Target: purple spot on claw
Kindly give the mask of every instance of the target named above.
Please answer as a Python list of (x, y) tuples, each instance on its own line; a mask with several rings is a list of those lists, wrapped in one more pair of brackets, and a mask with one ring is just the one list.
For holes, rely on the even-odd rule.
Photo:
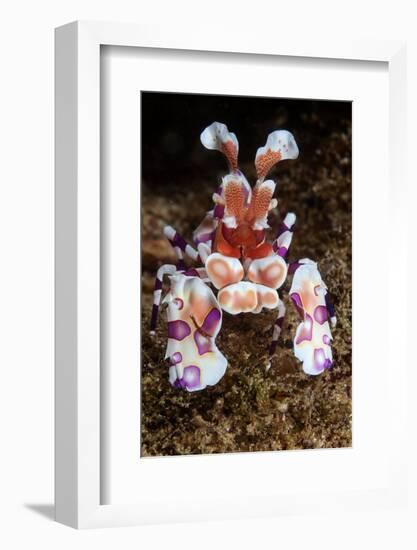
[(320, 348), (314, 350), (314, 362), (313, 364), (316, 371), (321, 372), (325, 369), (329, 369), (332, 365), (332, 361), (328, 358), (325, 357), (324, 349)]
[(181, 362), (182, 360), (182, 354), (179, 352), (177, 352), (173, 354), (171, 358), (171, 364), (174, 365), (175, 365)]
[(324, 305), (320, 305), (315, 308), (314, 313), (314, 318), (320, 325), (324, 324), (327, 320), (328, 318), (328, 314), (327, 309)]
[(177, 305), (179, 310), (183, 309), (184, 305), (184, 303), (182, 299), (177, 297), (176, 299), (175, 297), (175, 301)]
[(331, 360), (327, 358), (325, 361), (324, 368), (326, 369), (330, 369), (332, 366), (332, 362)]
[(212, 347), (210, 339), (199, 331), (198, 329), (194, 334), (194, 338), (198, 351), (199, 355), (202, 355), (212, 350)]
[(292, 293), (290, 296), (297, 310), (297, 311), (301, 318), (304, 318), (304, 311), (300, 295), (297, 293)]
[(279, 247), (277, 252), (279, 256), (285, 258), (286, 255), (288, 251), (289, 250), (285, 247)]
[(322, 339), (324, 344), (329, 345), (330, 345), (330, 341), (331, 343), (329, 336), (326, 334), (324, 334)]
[(181, 381), (183, 387), (190, 389), (197, 388), (200, 384), (200, 369), (194, 365), (190, 365), (185, 368), (183, 372), (183, 377)]
[(297, 293), (292, 293), (291, 296), (291, 298), (294, 303), (298, 308), (302, 309), (302, 304), (300, 295)]
[(172, 321), (168, 322), (168, 337), (181, 341), (192, 333), (190, 328), (186, 322), (181, 320)]
[(221, 313), (217, 308), (213, 308), (207, 315), (200, 329), (205, 333), (211, 336), (214, 334), (221, 317)]

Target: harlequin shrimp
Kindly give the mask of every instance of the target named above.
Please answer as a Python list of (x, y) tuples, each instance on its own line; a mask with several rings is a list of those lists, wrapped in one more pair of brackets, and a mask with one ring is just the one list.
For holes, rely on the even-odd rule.
[[(317, 375), (332, 366), (331, 329), (336, 323), (335, 313), (316, 263), (307, 258), (288, 264), (286, 258), (291, 244), (296, 217), (294, 213), (287, 213), (271, 243), (266, 240), (269, 212), (277, 206), (277, 199), (273, 198), (276, 183), (265, 177), (278, 162), (298, 158), (299, 150), (293, 135), (288, 130), (277, 130), (269, 134), (265, 145), (257, 150), (255, 161), (257, 179), (253, 189), (238, 167), (238, 139), (223, 123), (214, 122), (203, 131), (200, 138), (205, 148), (222, 152), (227, 160), (229, 171), (213, 196), (214, 208), (208, 212), (193, 234), (194, 246), (189, 245), (182, 236), (170, 226), (164, 227), (164, 234), (174, 249), (178, 265), (165, 264), (160, 267), (156, 276), (151, 323), (151, 333), (155, 332), (165, 275), (169, 280), (170, 289), (162, 300), (167, 305), (168, 341), (165, 357), (169, 363), (169, 382), (175, 387), (194, 391), (215, 385), (225, 374), (228, 362), (215, 343), (221, 327), (223, 314), (261, 313), (263, 309), (277, 311), (266, 367), (270, 367), (284, 321), (285, 307), (278, 290), (284, 283), (289, 273), (292, 277), (290, 297), (301, 319), (294, 338), (294, 353), (306, 374)], [(194, 267), (186, 267), (185, 256), (193, 261)]]

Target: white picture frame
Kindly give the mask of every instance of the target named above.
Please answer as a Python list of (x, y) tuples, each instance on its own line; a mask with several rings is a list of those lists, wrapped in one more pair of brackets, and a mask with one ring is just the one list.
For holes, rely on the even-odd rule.
[[(163, 505), (153, 502), (150, 494), (147, 510), (134, 504), (101, 504), (101, 473), (100, 326), (100, 51), (101, 45), (278, 56), (383, 62), (388, 64), (389, 89), (390, 211), (391, 220), (401, 235), (404, 223), (405, 86), (405, 45), (399, 42), (375, 41), (329, 43), (325, 41), (293, 40), (280, 43), (268, 36), (242, 35), (238, 30), (213, 36), (211, 29), (195, 28), (181, 34), (176, 27), (155, 27), (108, 23), (75, 22), (56, 29), (56, 376), (56, 520), (76, 528), (115, 526), (184, 519), (173, 495)], [(396, 430), (396, 449), (388, 451), (387, 482), (383, 488), (333, 494), (315, 492), (287, 495), (285, 502), (253, 501), (232, 507), (233, 498), (209, 503), (194, 514), (192, 519), (210, 519), (294, 512), (305, 513), (314, 505), (315, 510), (338, 506), (341, 510), (374, 505), (392, 506), (403, 502), (406, 489), (404, 435), (399, 427), (405, 426), (406, 360), (402, 350), (395, 371), (395, 395), (391, 396), (392, 430)], [(405, 269), (406, 239), (397, 244), (396, 278), (403, 281), (403, 288), (396, 289), (396, 297), (388, 300), (387, 315), (398, 320), (395, 329), (399, 339), (404, 335), (405, 311)]]

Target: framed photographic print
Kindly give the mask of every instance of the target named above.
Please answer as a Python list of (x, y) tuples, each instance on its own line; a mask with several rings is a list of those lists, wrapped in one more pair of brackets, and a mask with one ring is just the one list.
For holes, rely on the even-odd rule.
[[(405, 498), (404, 437), (406, 365), (404, 339), (405, 278), (404, 199), (404, 45), (382, 41), (333, 44), (241, 38), (234, 31), (215, 41), (207, 28), (186, 35), (167, 29), (114, 24), (76, 22), (56, 30), (56, 520), (77, 527), (261, 516), (333, 508), (341, 510), (400, 505)], [(387, 261), (387, 251), (395, 250), (395, 266)]]
[[(142, 145), (141, 243), (142, 247), (142, 396), (141, 456), (151, 456), (351, 447), (351, 126), (352, 104), (348, 101), (313, 100), (157, 92), (144, 91), (141, 95)], [(320, 264), (337, 295), (340, 336), (331, 346), (332, 329), (337, 323), (333, 302), (314, 259), (321, 254)], [(209, 163), (195, 146), (195, 140), (204, 148), (219, 150), (224, 157), (225, 173), (222, 177), (215, 157)], [(215, 122), (205, 127), (211, 112), (239, 130), (240, 141), (223, 123)], [(157, 330), (160, 306), (167, 305), (168, 329)], [(269, 175), (280, 162), (286, 167), (278, 183), (280, 192)], [(337, 355), (338, 377), (330, 376), (334, 351)], [(252, 187), (244, 174), (257, 173)], [(265, 130), (290, 126), (291, 130), (273, 130), (266, 139)], [(256, 157), (245, 156), (245, 149), (257, 151)], [(299, 146), (302, 151), (298, 170), (294, 162), (299, 156)], [(175, 391), (167, 391), (166, 376)], [(283, 295), (294, 302), (293, 312)], [(298, 227), (295, 236), (299, 243), (292, 242), (296, 222)], [(257, 149), (261, 139), (267, 145)], [(168, 222), (180, 227), (181, 234)], [(296, 312), (305, 305), (309, 310)]]

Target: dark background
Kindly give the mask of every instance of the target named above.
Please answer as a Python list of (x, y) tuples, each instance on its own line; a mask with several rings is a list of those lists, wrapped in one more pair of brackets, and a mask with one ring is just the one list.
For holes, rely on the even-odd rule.
[[(340, 101), (323, 101), (227, 96), (217, 96), (193, 94), (142, 92), (141, 96), (142, 108), (142, 176), (145, 181), (151, 181), (156, 185), (163, 185), (166, 180), (176, 180), (185, 176), (184, 184), (190, 183), (190, 175), (196, 175), (202, 172), (225, 174), (225, 162), (221, 154), (207, 155), (198, 138), (202, 130), (214, 121), (224, 122), (230, 130), (237, 135), (239, 143), (239, 158), (242, 163), (253, 163), (257, 148), (265, 144), (267, 135), (276, 129), (284, 127), (294, 134), (302, 155), (311, 155), (311, 148), (316, 148), (321, 136), (326, 137), (331, 129), (336, 129), (345, 126), (351, 118), (351, 103)], [(308, 132), (310, 126), (313, 134)]]
[[(143, 92), (141, 96), (142, 126), (142, 334), (142, 456), (351, 446), (351, 102), (176, 94)], [(200, 132), (214, 121), (224, 122), (239, 140), (239, 166), (252, 185), (255, 178), (254, 160), (257, 148), (264, 145), (268, 134), (276, 129), (285, 128), (293, 133), (301, 152), (298, 160), (279, 163), (268, 176), (278, 182), (275, 194), (279, 202), (277, 211), (270, 214), (270, 239), (287, 210), (297, 214), (297, 223), (289, 260), (309, 257), (318, 262), (321, 273), (335, 300), (338, 322), (334, 335), (334, 369), (317, 377), (307, 377), (293, 355), (292, 342), (298, 320), (287, 298), (290, 280), (279, 291), (287, 306), (287, 314), (281, 339), (270, 371), (265, 373), (266, 350), (270, 341), (275, 312), (234, 316), (225, 314), (218, 344), (230, 362), (224, 377), (217, 386), (192, 394), (171, 388), (168, 382), (168, 368), (163, 359), (166, 345), (166, 319), (162, 311), (155, 338), (148, 336), (154, 275), (159, 266), (175, 259), (162, 233), (163, 225), (170, 224), (191, 241), (192, 231), (212, 206), (211, 196), (227, 171), (226, 163), (221, 153), (206, 150), (200, 143)]]

